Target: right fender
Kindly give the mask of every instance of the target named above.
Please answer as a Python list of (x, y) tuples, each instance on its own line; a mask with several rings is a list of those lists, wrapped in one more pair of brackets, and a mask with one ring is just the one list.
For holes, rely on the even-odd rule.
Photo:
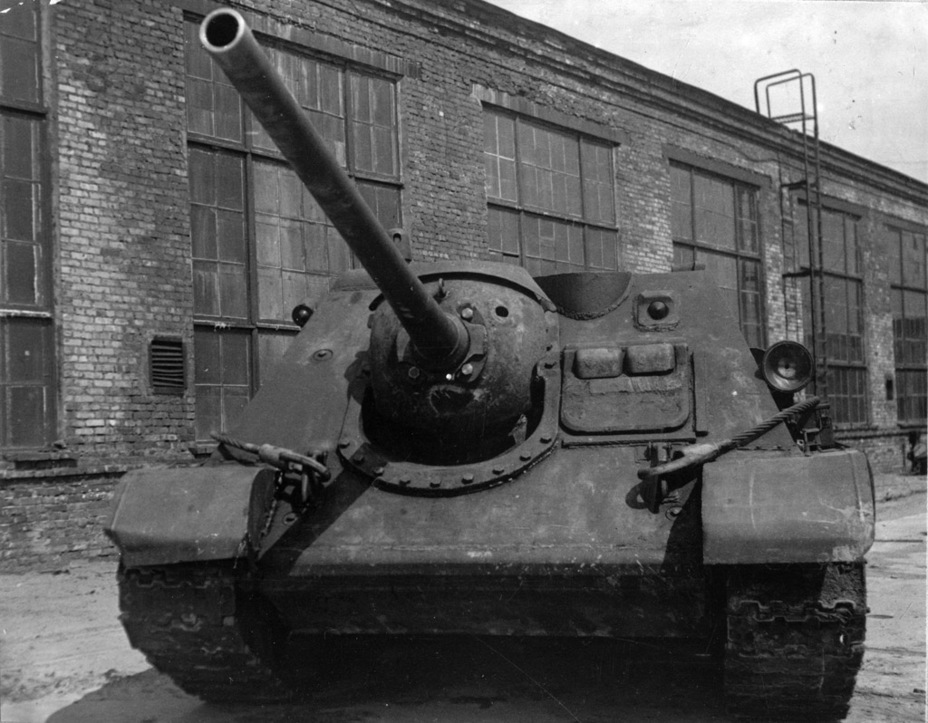
[(748, 451), (735, 451), (703, 467), (702, 506), (704, 563), (709, 564), (749, 564), (850, 562), (862, 559), (873, 543), (875, 520), (873, 479), (867, 457), (857, 449), (838, 449), (805, 455), (797, 454), (764, 455)]

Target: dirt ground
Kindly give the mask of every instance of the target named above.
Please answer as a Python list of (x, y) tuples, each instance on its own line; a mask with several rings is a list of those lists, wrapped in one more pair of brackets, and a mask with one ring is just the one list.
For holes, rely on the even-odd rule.
[[(395, 661), (389, 670), (362, 673), (339, 688), (326, 691), (310, 704), (271, 707), (206, 705), (183, 693), (129, 646), (118, 619), (114, 562), (76, 564), (56, 573), (0, 574), (0, 722), (5, 723), (97, 723), (104, 720), (131, 723), (250, 723), (260, 721), (448, 721), (673, 721), (689, 723), (727, 720), (718, 691), (718, 672), (698, 650), (675, 654), (605, 651), (596, 644), (530, 652), (476, 643), (450, 651), (437, 669), (411, 669), (417, 664)], [(868, 557), (869, 605), (867, 651), (848, 719), (851, 723), (894, 723), (925, 720), (926, 657), (926, 498), (923, 492), (879, 504), (877, 542)]]

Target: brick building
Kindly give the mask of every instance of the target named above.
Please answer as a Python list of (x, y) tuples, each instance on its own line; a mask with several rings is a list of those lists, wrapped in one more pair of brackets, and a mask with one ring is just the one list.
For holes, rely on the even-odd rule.
[[(9, 567), (62, 556), (105, 554), (109, 548), (98, 531), (114, 483), (131, 464), (189, 464), (211, 450), (209, 432), (226, 426), (267, 376), (296, 328), (289, 309), (322, 293), (352, 259), (196, 41), (197, 21), (217, 5), (207, 0), (101, 0), (57, 4), (1, 1), (0, 29), (0, 566)], [(705, 264), (728, 294), (753, 345), (808, 335), (808, 248), (801, 135), (732, 103), (475, 0), (437, 4), (419, 0), (273, 0), (235, 2), (386, 227), (402, 227), (416, 259), (505, 259), (539, 272), (584, 268), (663, 271), (675, 264)], [(903, 469), (907, 433), (925, 426), (928, 186), (823, 143), (821, 185), (828, 388), (841, 441), (867, 449), (877, 469)]]

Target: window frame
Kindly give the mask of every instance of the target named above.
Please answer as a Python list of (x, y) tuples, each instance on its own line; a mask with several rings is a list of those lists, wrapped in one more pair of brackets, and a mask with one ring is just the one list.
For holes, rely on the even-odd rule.
[[(859, 343), (859, 358), (853, 359), (847, 354), (837, 360), (834, 353), (835, 344), (827, 325), (825, 329), (825, 380), (835, 426), (841, 429), (855, 429), (868, 428), (871, 424), (871, 393), (867, 359), (867, 342), (865, 304), (866, 287), (862, 261), (862, 239), (863, 217), (861, 213), (840, 203), (830, 203), (828, 199), (822, 199), (821, 212), (841, 219), (843, 251), (841, 257), (845, 269), (837, 270), (828, 266), (825, 232), (827, 225), (824, 216), (820, 225), (813, 216), (813, 228), (822, 228), (822, 255), (826, 260), (822, 272), (823, 286), (837, 282), (843, 282), (845, 293), (844, 307), (847, 311), (845, 326), (851, 328), (850, 310), (852, 306), (849, 302), (851, 287), (857, 290), (857, 315), (854, 323), (859, 331), (855, 334), (847, 333), (843, 347), (851, 349), (853, 336)], [(794, 223), (798, 269), (808, 281), (801, 290), (804, 339), (811, 349), (811, 323), (808, 299), (815, 277), (810, 273), (809, 258), (809, 241), (807, 237), (809, 204), (804, 196), (796, 194), (794, 198), (796, 211)], [(848, 243), (848, 227), (853, 228), (854, 256), (849, 269)], [(842, 419), (842, 410), (851, 411), (852, 404), (860, 413), (849, 419)], [(824, 313), (834, 313), (834, 306), (828, 306)]]
[[(616, 140), (595, 135), (580, 129), (550, 121), (503, 107), (485, 103), (481, 109), (485, 132), (489, 118), (501, 119), (511, 120), (513, 131), (513, 172), (514, 198), (491, 194), (491, 174), (487, 173), (484, 187), (489, 218), (487, 249), (491, 259), (523, 266), (533, 275), (594, 269), (612, 271), (620, 269), (621, 256), (618, 224), (619, 210), (617, 195), (615, 150), (619, 144)], [(526, 197), (525, 167), (529, 165), (522, 147), (525, 127), (570, 140), (576, 149), (580, 214), (546, 208), (541, 204), (532, 204)], [(602, 178), (608, 178), (610, 214), (611, 219), (594, 218), (588, 189), (596, 184), (603, 185)], [(588, 153), (604, 151), (608, 157), (608, 169), (605, 174), (586, 174), (584, 158)], [(557, 223), (568, 233), (567, 238), (546, 237), (540, 232), (542, 223), (557, 235)], [(531, 253), (529, 224), (538, 223), (537, 254)], [(605, 246), (608, 240), (605, 235), (614, 239), (613, 265), (605, 262)], [(485, 135), (482, 156), (486, 168), (490, 158), (503, 158), (498, 154), (488, 153), (488, 139)], [(583, 264), (572, 263), (569, 253), (582, 248)], [(554, 258), (544, 257), (544, 241), (549, 241)], [(558, 258), (558, 248), (567, 251), (568, 258)], [(580, 238), (570, 237), (573, 229), (579, 229)], [(570, 204), (571, 200), (565, 192), (565, 203)], [(596, 258), (603, 260), (600, 264), (591, 263)], [(501, 181), (501, 174), (495, 179)], [(495, 138), (499, 139), (498, 129)]]
[[(190, 128), (190, 44), (200, 52), (195, 30), (202, 18), (186, 14), (184, 23), (186, 103), (188, 107), (186, 145), (188, 151), (224, 154), (240, 159), (242, 166), (242, 222), (243, 226), (245, 311), (242, 317), (204, 312), (193, 305), (195, 375), (192, 383), (195, 393), (205, 387), (216, 388), (218, 383), (197, 381), (204, 371), (197, 364), (197, 337), (214, 332), (248, 336), (245, 354), (247, 396), (253, 398), (272, 365), (267, 357), (278, 355), (300, 329), (289, 317), (288, 310), (281, 309), (282, 318), (272, 319), (262, 317), (260, 268), (274, 268), (261, 263), (258, 228), (258, 178), (262, 164), (292, 171), (282, 156), (270, 143), (254, 116), (236, 92), (234, 98), (237, 127), (236, 140), (212, 135)], [(341, 125), (344, 148), (343, 168), (369, 201), (375, 205), (382, 192), (395, 199), (395, 206), (389, 198), (387, 211), (396, 219), (390, 227), (401, 227), (403, 222), (403, 158), (400, 107), (401, 75), (385, 68), (371, 66), (263, 34), (257, 34), (260, 44), (271, 53), (273, 63), (278, 52), (314, 63), (314, 72), (323, 67), (337, 78), (341, 115), (329, 115)], [(370, 80), (381, 81), (389, 87), (390, 94), (392, 174), (375, 169), (377, 154), (372, 152), (371, 169), (362, 168), (354, 143), (359, 126), (368, 127), (355, 111), (355, 87), (368, 87)], [(334, 242), (338, 250), (341, 266), (301, 272), (307, 277), (318, 277), (327, 286), (344, 271), (358, 266), (341, 239)], [(210, 59), (214, 86), (229, 84), (215, 63)], [(198, 443), (207, 441), (198, 411), (195, 415)], [(320, 223), (328, 233), (337, 235), (327, 218)], [(214, 97), (212, 111), (217, 118), (222, 110)], [(220, 419), (223, 426), (233, 420), (222, 411)], [(191, 185), (191, 224), (193, 220), (193, 189)], [(192, 264), (205, 259), (192, 255)], [(281, 213), (277, 214), (278, 222), (286, 217)]]
[[(0, 450), (9, 452), (44, 448), (58, 437), (60, 415), (57, 324), (55, 316), (54, 268), (55, 246), (53, 234), (51, 198), (53, 194), (49, 140), (50, 113), (47, 101), (49, 58), (48, 12), (39, 1), (18, 4), (9, 10), (14, 13), (24, 8), (30, 8), (34, 21), (34, 85), (30, 84), (29, 97), (11, 97), (0, 81), (0, 122), (6, 127), (7, 119), (18, 119), (32, 128), (31, 193), (33, 197), (33, 283), (31, 300), (8, 299), (5, 280), (0, 280), (0, 374), (0, 407), (4, 416), (0, 423)], [(42, 397), (35, 418), (16, 420), (17, 411), (12, 401), (15, 390), (28, 390)], [(11, 349), (17, 328), (28, 327), (34, 332), (33, 342), (19, 360), (14, 359), (15, 349)], [(35, 359), (35, 352), (40, 353), (32, 378), (14, 378), (21, 370), (23, 359)], [(27, 427), (34, 433), (28, 439), (14, 438), (13, 431)], [(0, 254), (7, 255), (6, 240), (0, 243)], [(5, 143), (5, 130), (0, 128), (0, 143)], [(19, 68), (22, 64), (6, 62), (4, 66)], [(23, 243), (22, 239), (8, 238), (11, 243)], [(0, 179), (8, 176), (0, 166)], [(14, 38), (11, 33), (0, 33), (3, 37)], [(5, 153), (0, 148), (0, 162)], [(5, 238), (5, 230), (0, 227), (0, 233)], [(0, 188), (0, 203), (4, 193)], [(0, 269), (9, 266), (4, 262)]]
[[(898, 425), (903, 428), (924, 428), (928, 416), (925, 412), (926, 400), (924, 387), (928, 369), (928, 361), (923, 352), (920, 360), (914, 361), (907, 356), (905, 345), (914, 341), (905, 334), (906, 323), (911, 317), (906, 314), (907, 298), (916, 295), (922, 299), (922, 312), (928, 319), (928, 230), (890, 220), (885, 221), (881, 228), (887, 243), (892, 244), (893, 249), (887, 249), (890, 260), (895, 263), (895, 269), (891, 268), (889, 276), (893, 325), (893, 337), (895, 392)], [(919, 286), (906, 280), (906, 257), (903, 247), (907, 236), (921, 238), (922, 252), (921, 272), (923, 285)], [(922, 389), (908, 392), (908, 382), (902, 381), (911, 375), (921, 379)], [(924, 413), (905, 417), (907, 408), (920, 406)], [(901, 315), (897, 319), (895, 298), (898, 293)], [(926, 337), (914, 342), (921, 341), (923, 348), (928, 342)], [(900, 326), (903, 331), (901, 337), (896, 333)]]
[[(685, 160), (670, 156), (668, 160), (668, 173), (671, 178), (671, 232), (675, 263), (680, 250), (686, 249), (692, 257), (691, 264), (700, 265), (700, 253), (733, 260), (735, 264), (735, 291), (738, 302), (738, 317), (742, 332), (748, 343), (759, 348), (766, 348), (768, 339), (766, 297), (767, 284), (764, 260), (764, 243), (760, 210), (760, 185), (697, 165), (688, 158)], [(713, 182), (722, 182), (731, 188), (733, 213), (732, 248), (726, 248), (720, 245), (709, 243), (697, 237), (699, 225), (697, 218), (696, 188), (697, 176)], [(689, 227), (692, 238), (684, 238), (674, 233), (675, 199), (672, 176), (675, 169), (687, 173), (689, 190)], [(739, 196), (742, 192), (750, 201), (752, 218), (748, 221), (753, 229), (755, 251), (748, 250), (744, 241), (744, 226), (747, 221), (741, 216)], [(745, 318), (746, 294), (754, 293), (757, 300), (757, 319), (749, 324), (755, 330), (756, 336), (752, 341), (745, 329), (748, 323)], [(757, 289), (753, 292), (744, 288), (745, 263), (754, 264), (757, 271)]]

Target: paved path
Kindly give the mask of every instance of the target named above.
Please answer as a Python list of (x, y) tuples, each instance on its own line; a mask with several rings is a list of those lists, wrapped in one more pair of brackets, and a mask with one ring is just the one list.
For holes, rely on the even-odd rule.
[[(218, 708), (204, 705), (179, 690), (128, 646), (119, 622), (113, 564), (97, 563), (73, 567), (67, 574), (0, 575), (0, 674), (0, 722), (97, 723), (104, 720), (125, 723), (282, 723), (292, 720), (448, 723), (598, 721), (700, 723), (728, 721), (718, 694), (717, 670), (700, 659), (627, 658), (603, 651), (595, 642), (584, 648), (544, 651), (526, 661), (503, 647), (488, 651), (478, 643), (451, 651), (426, 669), (408, 670), (400, 660), (393, 668), (359, 676), (308, 706)], [(849, 723), (896, 723), (925, 720), (925, 682), (926, 526), (924, 493), (894, 502), (878, 523), (877, 542), (868, 557), (869, 614), (868, 650), (848, 719)]]

